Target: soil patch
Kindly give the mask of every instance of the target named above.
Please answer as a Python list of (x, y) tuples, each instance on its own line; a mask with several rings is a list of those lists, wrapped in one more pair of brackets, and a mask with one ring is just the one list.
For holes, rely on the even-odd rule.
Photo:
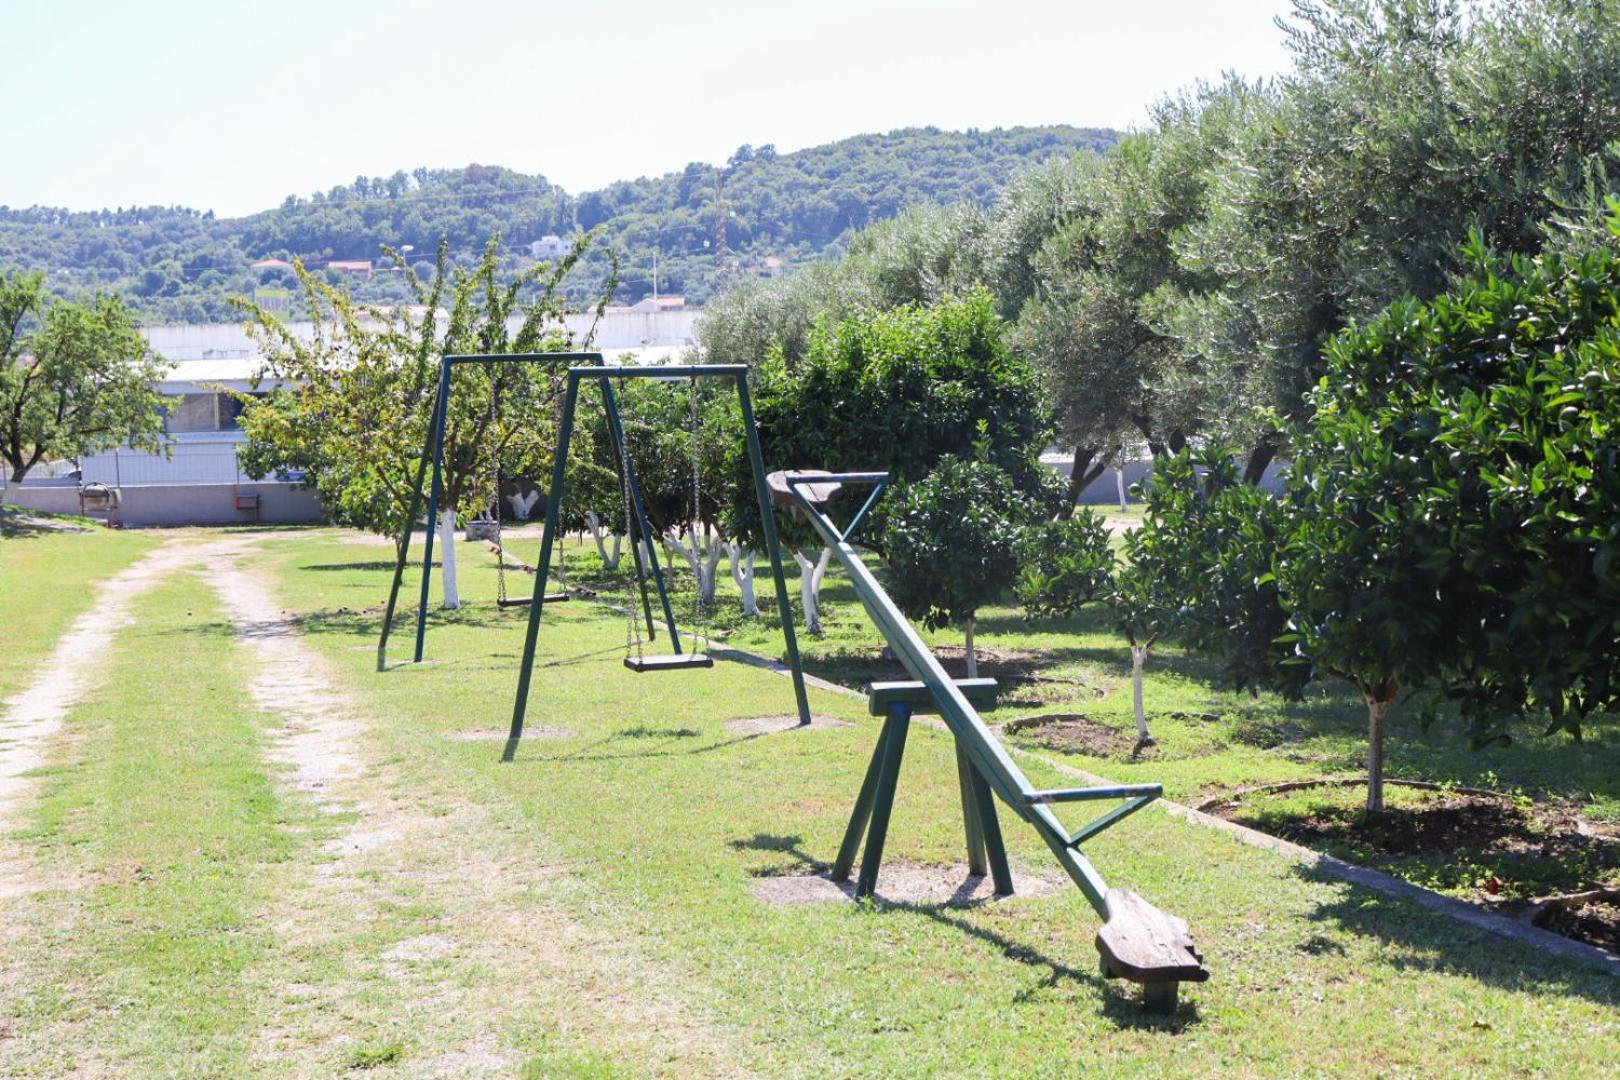
[[(1046, 704), (1071, 701), (1080, 698), (1095, 699), (1105, 695), (1107, 691), (1069, 676), (1057, 676), (1047, 673), (1053, 662), (1049, 654), (1021, 649), (979, 647), (977, 651), (980, 677), (994, 678), (1001, 682), (1000, 707), (1039, 707)], [(843, 648), (806, 658), (806, 665), (822, 671), (843, 685), (863, 688), (866, 683), (910, 678), (903, 665), (883, 648)], [(930, 648), (951, 678), (966, 678), (965, 648), (943, 645)]]
[(217, 591), (240, 640), (257, 665), (248, 689), (258, 707), (278, 720), (272, 757), (292, 767), (294, 787), (313, 794), (331, 809), (333, 805), (332, 784), (358, 777), (363, 769), (357, 746), (363, 728), (334, 689), (338, 681), (323, 659), (299, 638), (295, 618), (281, 608), (261, 576), (241, 568), (236, 558), (251, 552), (252, 533), (241, 538), (211, 545), (198, 555), (207, 565), (206, 580)]
[(738, 719), (726, 722), (727, 733), (743, 735), (757, 735), (781, 733), (798, 730), (821, 730), (854, 726), (851, 722), (819, 714), (812, 715), (810, 724), (806, 727), (800, 724), (800, 717), (796, 714), (781, 715)]
[[(451, 732), (444, 737), (453, 741), (506, 741), (509, 735), (509, 728), (485, 728)], [(544, 725), (525, 725), (523, 731), (523, 739), (564, 739), (573, 737), (575, 732), (567, 728)]]
[[(1478, 789), (1450, 789), (1431, 784), (1391, 783), (1391, 802), (1382, 813), (1368, 816), (1363, 806), (1365, 783), (1335, 778), (1315, 784), (1293, 783), (1236, 792), (1202, 802), (1201, 810), (1360, 865), (1372, 866), (1407, 880), (1507, 912), (1523, 908), (1523, 901), (1541, 895), (1579, 892), (1601, 882), (1620, 880), (1620, 826), (1590, 821), (1576, 807), (1556, 802), (1534, 802)], [(1611, 920), (1620, 908), (1605, 899), (1547, 912), (1540, 925), (1603, 948), (1615, 949), (1620, 923)]]
[(1537, 925), (1567, 937), (1584, 941), (1620, 956), (1620, 902), (1597, 901), (1570, 908), (1558, 908), (1549, 912)]
[(1140, 745), (1134, 728), (1119, 728), (1079, 713), (1053, 713), (1015, 719), (1002, 726), (1002, 732), (1045, 750), (1122, 761), (1137, 761), (1149, 759), (1198, 756), (1190, 751), (1167, 753), (1161, 744)]
[[(973, 906), (997, 900), (1049, 895), (1061, 890), (1062, 882), (1048, 877), (1014, 872), (1014, 895), (1002, 898), (995, 897), (993, 880), (987, 876), (971, 875), (965, 863), (946, 867), (904, 863), (886, 863), (879, 874), (875, 899), (889, 904), (931, 906)], [(804, 904), (853, 901), (859, 872), (858, 866), (848, 882), (835, 882), (825, 873), (774, 876), (759, 878), (752, 890), (758, 900), (772, 906), (798, 906)]]

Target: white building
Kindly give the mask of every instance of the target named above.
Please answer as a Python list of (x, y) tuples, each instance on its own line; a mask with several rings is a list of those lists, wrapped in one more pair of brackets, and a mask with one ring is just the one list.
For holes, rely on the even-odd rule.
[[(237, 483), (249, 479), (238, 474), (236, 450), (243, 438), (237, 423), (242, 405), (226, 391), (263, 394), (282, 385), (274, 379), (255, 383), (263, 367), (258, 341), (243, 324), (157, 325), (141, 330), (155, 352), (171, 364), (159, 391), (177, 399), (165, 417), (170, 453), (167, 457), (122, 449), (89, 456), (79, 463), (84, 483), (94, 481), (116, 485), (155, 484)], [(664, 303), (608, 308), (595, 328), (594, 345), (610, 363), (633, 354), (641, 362), (664, 362), (695, 346), (694, 325), (699, 312), (679, 304)], [(566, 328), (578, 339), (590, 332), (595, 318), (590, 314), (566, 316)], [(314, 333), (312, 322), (288, 323), (291, 333), (306, 339)], [(72, 471), (73, 463), (57, 463), (56, 473)]]

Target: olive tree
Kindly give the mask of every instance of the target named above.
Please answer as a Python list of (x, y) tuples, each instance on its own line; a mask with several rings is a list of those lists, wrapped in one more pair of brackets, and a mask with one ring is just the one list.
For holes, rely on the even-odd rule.
[(0, 504), (13, 483), (19, 483), (34, 466), (47, 459), (71, 459), (94, 451), (126, 444), (155, 451), (162, 450), (163, 400), (155, 388), (167, 367), (137, 331), (130, 313), (116, 296), (100, 295), (81, 303), (48, 300), (41, 274), (0, 272), (0, 455), (6, 467), (0, 482)]

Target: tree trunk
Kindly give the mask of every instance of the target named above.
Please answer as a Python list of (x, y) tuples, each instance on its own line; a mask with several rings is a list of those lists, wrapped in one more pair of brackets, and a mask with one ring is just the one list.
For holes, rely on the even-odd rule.
[(587, 511), (586, 516), (587, 524), (596, 546), (605, 571), (616, 571), (621, 557), (621, 535), (612, 534), (612, 551), (610, 555), (606, 547), (605, 541), (607, 534), (600, 517), (595, 511)]
[(805, 610), (806, 632), (817, 636), (823, 632), (819, 612), (819, 592), (822, 580), (833, 550), (824, 547), (817, 561), (813, 563), (800, 551), (794, 551), (794, 557), (800, 568), (801, 576), (801, 598)]
[(1148, 647), (1144, 645), (1131, 644), (1133, 705), (1139, 745), (1153, 745), (1155, 741), (1150, 732), (1145, 713), (1143, 675), (1143, 669)]
[(741, 594), (742, 610), (744, 617), (754, 618), (760, 615), (754, 588), (754, 573), (755, 553), (751, 550), (744, 550), (740, 544), (728, 544), (727, 549), (732, 577)]
[(11, 490), (14, 484), (10, 468), (0, 468), (0, 506), (6, 505), (11, 496)]
[(443, 608), (449, 610), (460, 608), (456, 563), (456, 512), (452, 510), (441, 510), (439, 518), (439, 524), (441, 555), (441, 585), (443, 592)]
[(1259, 442), (1252, 450), (1247, 460), (1243, 475), (1243, 482), (1251, 486), (1259, 484), (1264, 477), (1265, 472), (1280, 449), (1278, 442), (1274, 438), (1268, 437)]
[(1122, 467), (1115, 470), (1116, 476), (1116, 486), (1120, 510), (1124, 511), (1128, 510), (1127, 491)]
[(1107, 468), (1106, 462), (1097, 460), (1097, 452), (1082, 445), (1076, 445), (1064, 507), (1059, 515), (1059, 520), (1066, 520), (1072, 517), (1074, 508), (1086, 488), (1100, 476)]
[(978, 678), (978, 669), (975, 640), (975, 618), (969, 617), (965, 623), (965, 644), (966, 674), (969, 679)]
[(1377, 694), (1367, 696), (1368, 718), (1368, 791), (1366, 808), (1369, 813), (1381, 813), (1384, 809), (1384, 748), (1385, 720), (1395, 698), (1395, 691), (1393, 687), (1386, 690), (1381, 697)]

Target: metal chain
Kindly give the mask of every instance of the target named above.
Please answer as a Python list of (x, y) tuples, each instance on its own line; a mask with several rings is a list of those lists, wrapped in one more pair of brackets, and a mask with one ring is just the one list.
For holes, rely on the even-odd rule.
[[(492, 456), (492, 480), (493, 490), (492, 501), (495, 543), (497, 559), (498, 593), (498, 606), (504, 606), (508, 598), (503, 536), (501, 522), (502, 517), (500, 501), (501, 476), (499, 450)], [(491, 379), (491, 427), (495, 431), (497, 444), (499, 440), (499, 383), (492, 374)]]
[(702, 525), (700, 439), (700, 420), (698, 379), (694, 374), (689, 381), (690, 442), (692, 461), (692, 514), (690, 520), (690, 541), (692, 545), (696, 584), (694, 607), (694, 621), (703, 647), (702, 651), (706, 651), (709, 639), (708, 628), (708, 607), (703, 594), (703, 580), (702, 576), (703, 554), (698, 542), (699, 532)]
[(626, 654), (633, 652), (638, 661), (643, 658), (643, 645), (637, 613), (637, 574), (640, 564), (641, 553), (638, 547), (646, 538), (637, 539), (637, 534), (632, 525), (633, 511), (630, 482), (630, 461), (627, 431), (625, 427), (624, 415), (621, 409), (619, 451), (624, 520), (627, 537), (632, 540), (630, 553), (632, 560), (628, 577), (628, 601), (626, 605)]

